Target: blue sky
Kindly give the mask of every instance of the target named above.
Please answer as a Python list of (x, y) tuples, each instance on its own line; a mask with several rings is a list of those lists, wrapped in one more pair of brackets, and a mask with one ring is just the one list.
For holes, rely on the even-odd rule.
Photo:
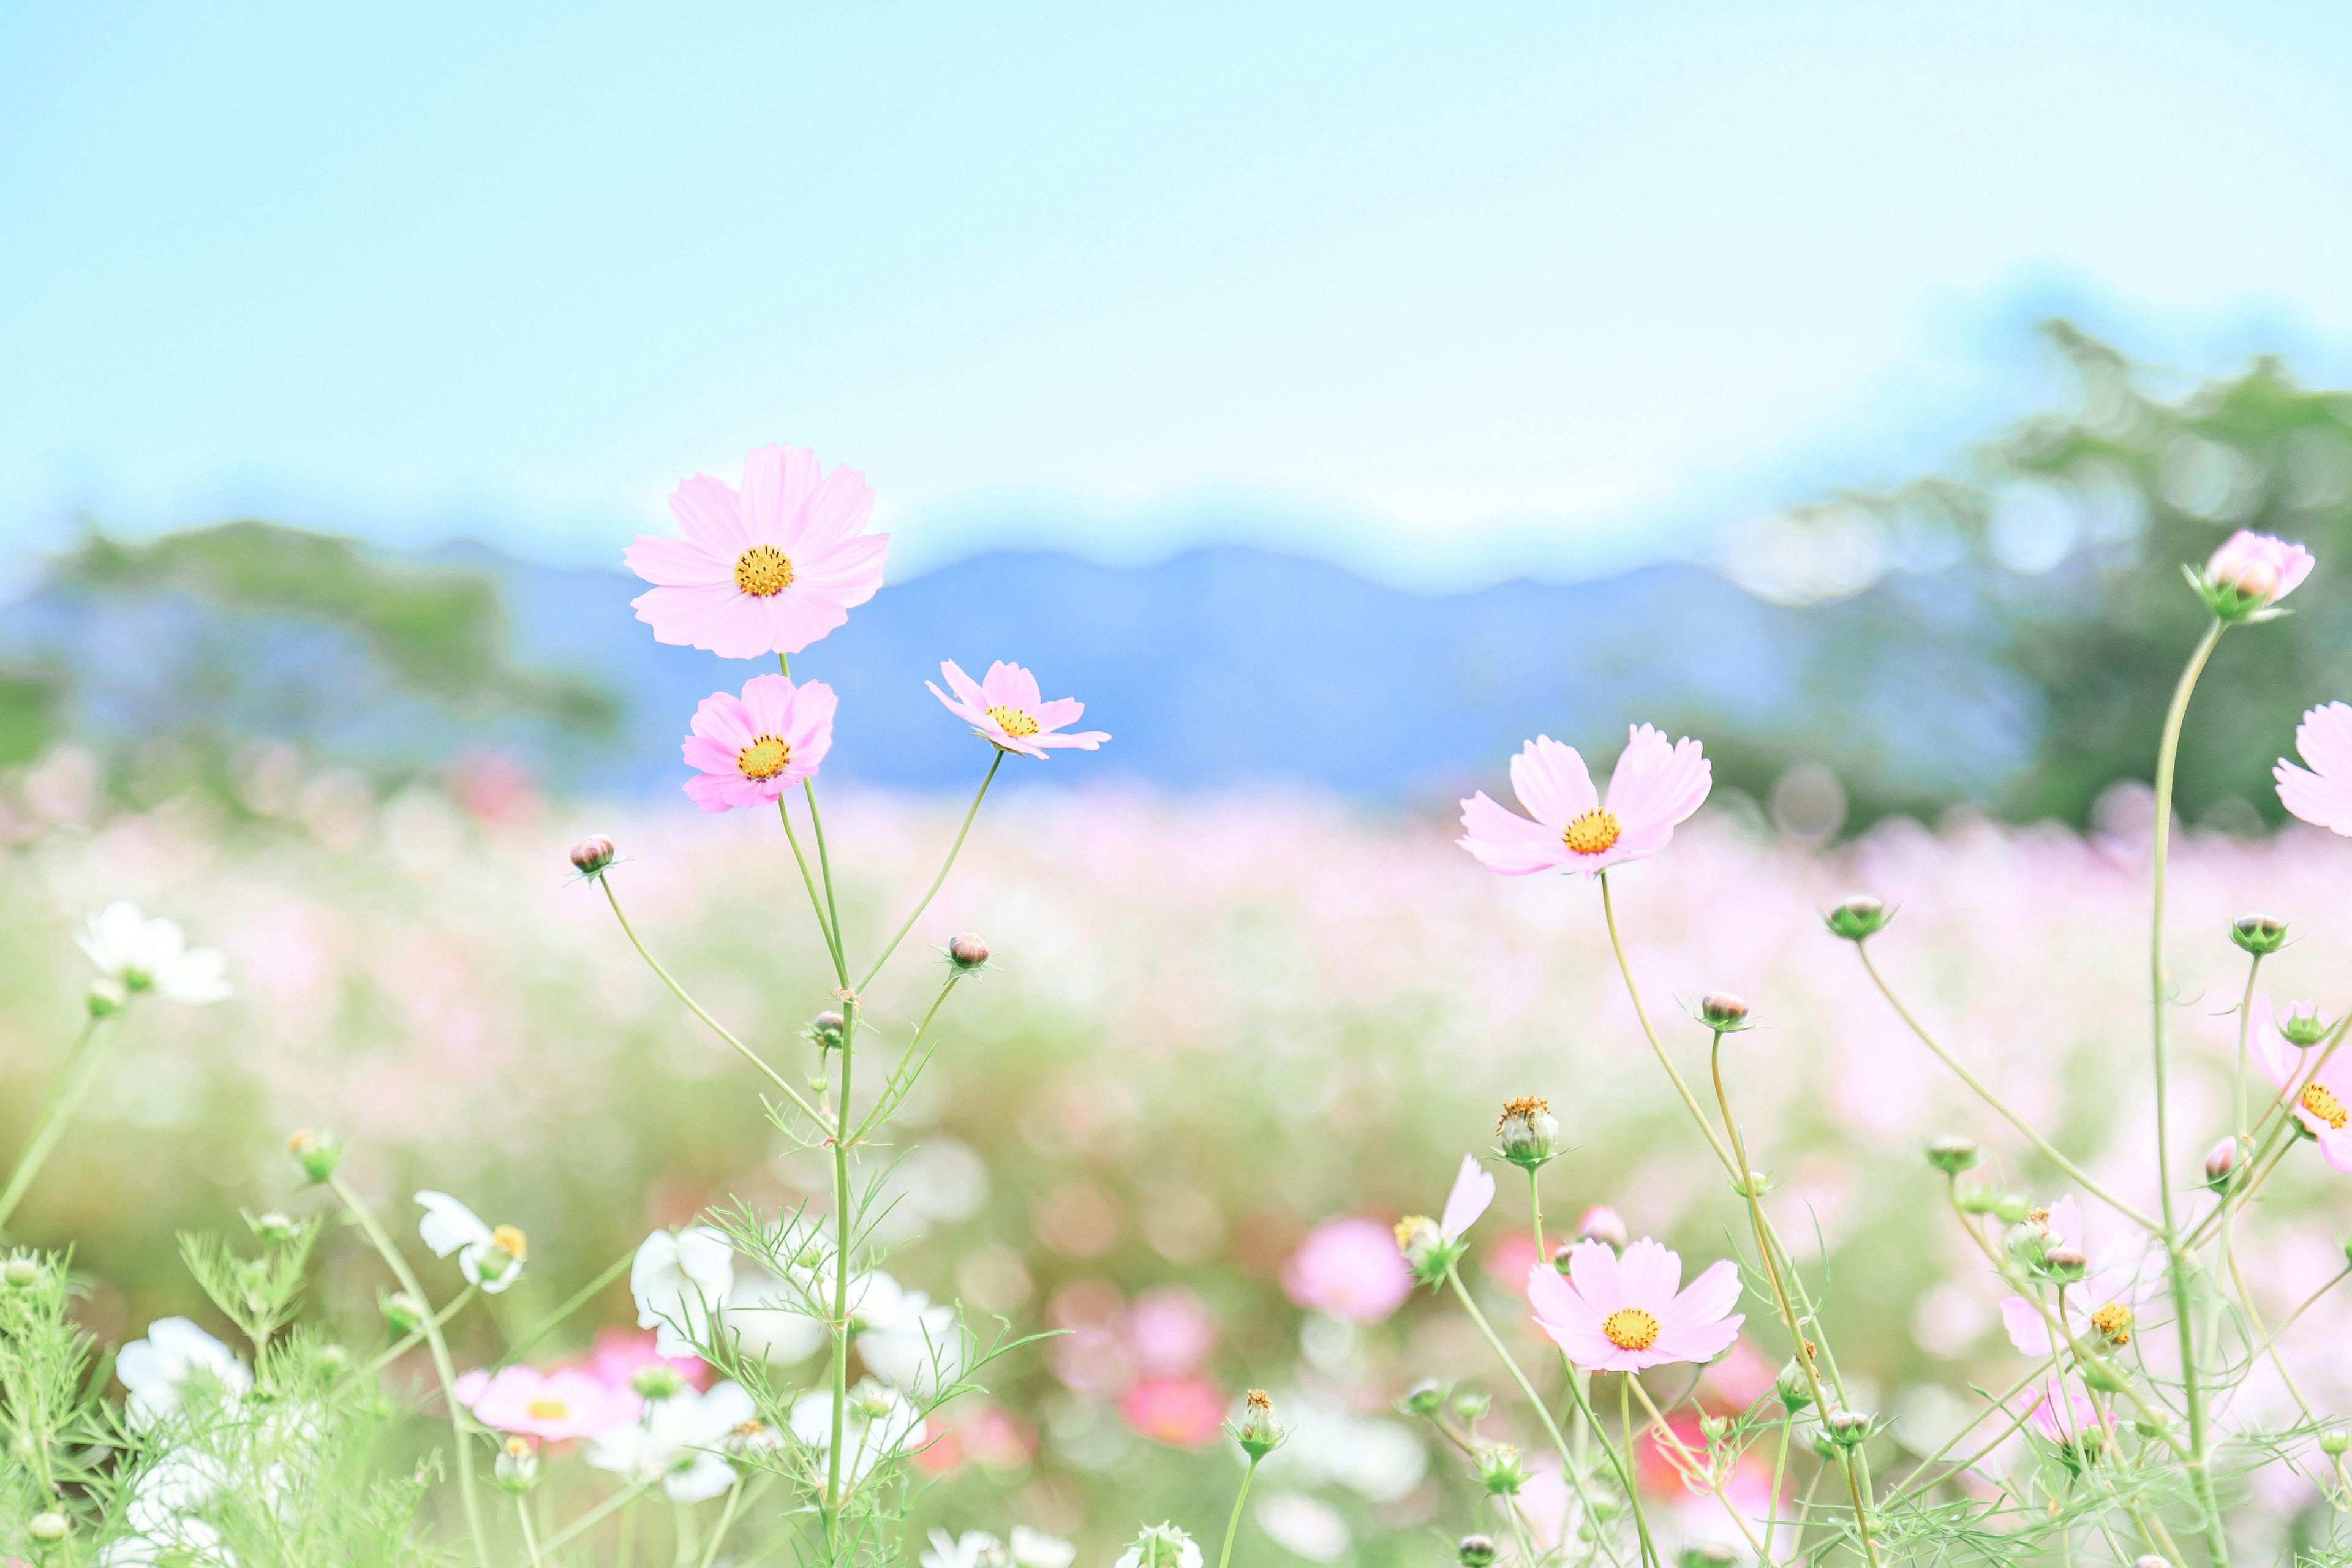
[(0, 12), (0, 535), (19, 551), (65, 538), (80, 514), (136, 532), (251, 513), (411, 543), (467, 533), (559, 561), (610, 561), (685, 471), (733, 472), (746, 446), (783, 438), (870, 473), (906, 571), (996, 543), (1055, 543), (1124, 561), (1218, 537), (1279, 543), (1433, 589), (1516, 573), (1570, 577), (1676, 552), (1823, 486), (1914, 472), (2042, 395), (2023, 328), (2052, 307), (2188, 367), (2281, 346), (2314, 374), (2352, 378), (2351, 8), (2325, 5), (1687, 4), (1639, 6), (622, 6), (12, 5)]

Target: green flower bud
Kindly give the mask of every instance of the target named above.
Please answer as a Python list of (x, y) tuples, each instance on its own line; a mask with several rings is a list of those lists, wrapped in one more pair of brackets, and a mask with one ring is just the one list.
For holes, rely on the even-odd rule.
[(1525, 1095), (1506, 1101), (1496, 1129), (1498, 1152), (1509, 1162), (1529, 1171), (1538, 1170), (1557, 1154), (1559, 1128), (1549, 1111), (1547, 1099)]
[(2306, 1049), (2320, 1043), (2333, 1029), (2335, 1022), (2319, 1015), (2314, 1003), (2306, 1001), (2294, 1004), (2278, 1021), (2281, 1033), (2294, 1046)]
[(1840, 1447), (1848, 1448), (1858, 1447), (1869, 1438), (1873, 1426), (1872, 1418), (1866, 1414), (1845, 1410), (1832, 1410), (1824, 1416), (1823, 1425), (1832, 1441)]
[(1188, 1558), (1196, 1563), (1200, 1558), (1199, 1549), (1188, 1533), (1167, 1521), (1159, 1526), (1146, 1528), (1129, 1546), (1121, 1561), (1132, 1561), (1133, 1568), (1179, 1568)]
[(657, 1403), (676, 1397), (687, 1387), (686, 1380), (678, 1372), (665, 1362), (655, 1362), (644, 1367), (632, 1377), (630, 1386), (641, 1397), (651, 1403)]
[(2320, 1435), (2318, 1445), (2322, 1452), (2331, 1458), (2340, 1457), (2352, 1448), (2352, 1431), (2340, 1427), (2329, 1429)]
[(1515, 1496), (1529, 1479), (1516, 1447), (1507, 1443), (1493, 1443), (1479, 1450), (1473, 1458), (1481, 1482), (1490, 1496)]
[(1398, 1402), (1398, 1407), (1402, 1413), (1423, 1418), (1433, 1417), (1444, 1407), (1450, 1385), (1434, 1379), (1424, 1379), (1414, 1384)]
[(2040, 1270), (2043, 1266), (2050, 1244), (2049, 1233), (2041, 1226), (2029, 1220), (2012, 1224), (2004, 1237), (2004, 1248), (2014, 1260), (2032, 1270)]
[(1734, 1424), (1730, 1418), (1718, 1415), (1706, 1415), (1701, 1418), (1700, 1426), (1703, 1437), (1710, 1445), (1720, 1442), (1731, 1430)]
[(2232, 923), (2230, 935), (2233, 942), (2251, 954), (2266, 955), (2277, 952), (2284, 943), (2287, 928), (2285, 922), (2268, 916), (2256, 914), (2241, 917)]
[(1974, 1168), (1983, 1161), (1983, 1150), (1975, 1141), (1958, 1135), (1936, 1138), (1927, 1146), (1926, 1158), (1933, 1167), (1948, 1175), (1957, 1175)]
[(1960, 1187), (1955, 1195), (1958, 1205), (1966, 1213), (1981, 1215), (1993, 1213), (2004, 1195), (1997, 1189), (1987, 1186)]
[(2044, 1249), (2042, 1258), (2042, 1271), (2053, 1280), (2062, 1283), (2071, 1283), (2080, 1280), (2087, 1271), (2087, 1258), (2079, 1248), (2069, 1246)]
[(1456, 1415), (1463, 1420), (1473, 1423), (1486, 1416), (1491, 1407), (1491, 1394), (1480, 1390), (1465, 1389), (1454, 1397), (1454, 1407)]
[(332, 1134), (304, 1129), (292, 1133), (286, 1141), (287, 1150), (312, 1184), (324, 1184), (334, 1174), (342, 1155), (341, 1146)]
[(1262, 1460), (1284, 1441), (1286, 1435), (1275, 1422), (1270, 1397), (1261, 1389), (1253, 1388), (1247, 1392), (1243, 1417), (1232, 1432), (1238, 1445), (1253, 1461)]
[(2024, 1221), (2032, 1210), (2032, 1202), (2025, 1194), (2006, 1191), (1996, 1197), (1990, 1212), (2002, 1220), (2012, 1225)]
[(110, 977), (102, 976), (91, 981), (85, 993), (85, 1011), (91, 1019), (106, 1018), (121, 1011), (128, 1005), (129, 993), (123, 984)]
[(507, 1437), (494, 1466), (494, 1479), (501, 1488), (518, 1496), (529, 1491), (539, 1479), (539, 1455), (535, 1442), (530, 1437), (519, 1435)]
[(45, 1510), (33, 1515), (26, 1524), (26, 1531), (35, 1541), (54, 1542), (64, 1539), (71, 1531), (71, 1521), (64, 1514), (55, 1510)]
[(22, 1289), (33, 1288), (41, 1281), (43, 1274), (41, 1264), (33, 1257), (18, 1256), (9, 1259), (0, 1276), (10, 1288)]
[(1836, 1460), (1840, 1452), (1840, 1447), (1823, 1425), (1816, 1421), (1805, 1423), (1800, 1429), (1804, 1439), (1816, 1454), (1824, 1460)]
[(301, 1233), (301, 1226), (282, 1212), (271, 1211), (249, 1219), (249, 1223), (256, 1235), (268, 1247), (282, 1247), (297, 1239)]
[(1793, 1355), (1784, 1364), (1776, 1380), (1775, 1394), (1786, 1410), (1792, 1414), (1801, 1413), (1813, 1403), (1811, 1384), (1804, 1369)]
[(1706, 1026), (1718, 1033), (1728, 1033), (1745, 1030), (1753, 1026), (1748, 1004), (1737, 994), (1724, 992), (1708, 994), (1701, 997), (1697, 1005), (1697, 1018)]
[(1497, 1549), (1496, 1543), (1490, 1536), (1474, 1533), (1463, 1537), (1457, 1544), (1457, 1561), (1466, 1568), (1488, 1568), (1497, 1558)]
[(1842, 939), (1861, 942), (1883, 930), (1892, 919), (1892, 915), (1879, 900), (1865, 896), (1853, 896), (1844, 900), (1823, 918), (1830, 933)]
[(417, 1331), (423, 1326), (427, 1315), (425, 1306), (414, 1296), (403, 1290), (383, 1295), (380, 1299), (380, 1310), (394, 1333), (404, 1336)]
[(822, 1047), (829, 1048), (839, 1045), (845, 1031), (846, 1020), (841, 1011), (824, 1010), (816, 1015), (810, 1025), (810, 1036)]

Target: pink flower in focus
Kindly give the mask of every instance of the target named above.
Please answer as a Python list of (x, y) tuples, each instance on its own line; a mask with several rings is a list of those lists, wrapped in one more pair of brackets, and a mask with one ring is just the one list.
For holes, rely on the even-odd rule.
[(2256, 994), (2249, 1015), (2249, 1051), (2258, 1067), (2284, 1097), (2295, 1093), (2292, 1110), (2298, 1121), (2315, 1138), (2324, 1159), (2338, 1172), (2352, 1172), (2352, 1054), (2338, 1050), (2311, 1072), (2314, 1055), (2294, 1046), (2280, 1030), (2273, 1003), (2266, 994)]
[(525, 1434), (550, 1440), (594, 1437), (638, 1417), (643, 1403), (633, 1392), (614, 1388), (580, 1371), (564, 1369), (546, 1374), (527, 1366), (514, 1364), (491, 1374), (478, 1370), (458, 1377), (454, 1387), (458, 1398), (484, 1425), (504, 1432)]
[(2296, 817), (2342, 836), (2352, 836), (2352, 706), (2337, 700), (2308, 710), (2295, 731), (2296, 750), (2309, 768), (2300, 767), (2281, 757), (2273, 770), (2281, 803)]
[(1198, 1296), (1182, 1287), (1171, 1285), (1151, 1289), (1139, 1295), (1127, 1312), (1124, 1337), (1137, 1364), (1149, 1375), (1179, 1376), (1198, 1371), (1214, 1347), (1218, 1331), (1216, 1321)]
[(1381, 1321), (1393, 1313), (1412, 1292), (1412, 1279), (1398, 1250), (1391, 1226), (1370, 1217), (1350, 1215), (1325, 1221), (1311, 1230), (1280, 1268), (1285, 1294), (1298, 1306), (1360, 1324)]
[(1223, 1429), (1225, 1401), (1215, 1384), (1203, 1376), (1148, 1378), (1132, 1384), (1118, 1402), (1122, 1415), (1136, 1431), (1155, 1441), (1177, 1447), (1198, 1448), (1214, 1440)]
[(817, 457), (808, 450), (770, 445), (746, 455), (741, 494), (711, 476), (695, 474), (668, 499), (684, 539), (639, 535), (624, 554), (630, 570), (656, 586), (632, 601), (637, 618), (652, 626), (658, 642), (699, 647), (730, 658), (797, 652), (845, 623), (848, 608), (866, 603), (881, 584), (888, 535), (861, 535), (874, 496), (863, 476), (842, 466), (821, 477)]
[(1083, 715), (1084, 704), (1068, 698), (1045, 702), (1034, 677), (1025, 668), (1002, 661), (992, 664), (983, 680), (976, 683), (953, 661), (943, 661), (941, 670), (955, 694), (952, 698), (927, 680), (927, 688), (950, 710), (972, 724), (974, 731), (999, 748), (1045, 761), (1047, 748), (1096, 749), (1111, 736), (1102, 731), (1060, 733), (1063, 726), (1075, 722)]
[(1654, 727), (1635, 726), (1612, 775), (1604, 805), (1577, 750), (1540, 736), (1526, 744), (1510, 766), (1514, 792), (1529, 816), (1517, 816), (1495, 803), (1482, 791), (1462, 803), (1463, 847), (1497, 874), (1518, 877), (1559, 868), (1594, 875), (1612, 865), (1657, 853), (1671, 840), (1674, 827), (1695, 813), (1711, 788), (1711, 768), (1698, 742), (1686, 738), (1670, 744)]
[(1727, 1259), (1716, 1263), (1679, 1292), (1682, 1265), (1677, 1255), (1647, 1237), (1630, 1244), (1621, 1258), (1603, 1243), (1587, 1241), (1571, 1249), (1570, 1278), (1540, 1261), (1528, 1273), (1528, 1294), (1540, 1329), (1579, 1366), (1588, 1370), (1636, 1372), (1675, 1362), (1707, 1362), (1732, 1343), (1745, 1317), (1728, 1310), (1738, 1301), (1741, 1287), (1736, 1265)]
[(2060, 1447), (2073, 1447), (2083, 1434), (2094, 1432), (2102, 1442), (2113, 1425), (2112, 1418), (2103, 1419), (2085, 1392), (2074, 1383), (2052, 1378), (2043, 1384), (2030, 1413), (2031, 1424), (2042, 1437)]
[(583, 1371), (611, 1388), (628, 1389), (636, 1375), (649, 1366), (666, 1364), (698, 1390), (708, 1388), (713, 1377), (712, 1369), (696, 1357), (664, 1357), (656, 1352), (656, 1331), (609, 1326), (599, 1331)]
[(2304, 546), (2242, 529), (2231, 536), (2210, 558), (2204, 579), (2210, 588), (2232, 590), (2242, 599), (2259, 606), (2274, 603), (2298, 586), (2308, 575), (2316, 562)]
[(682, 787), (706, 813), (772, 804), (789, 787), (814, 773), (830, 747), (836, 697), (830, 687), (819, 681), (796, 686), (782, 675), (762, 674), (745, 683), (740, 700), (720, 691), (706, 699), (698, 707), (681, 751), (685, 763), (702, 771)]

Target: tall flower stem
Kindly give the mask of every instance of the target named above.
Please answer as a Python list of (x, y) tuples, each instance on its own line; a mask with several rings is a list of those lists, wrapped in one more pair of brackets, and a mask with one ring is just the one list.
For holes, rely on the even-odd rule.
[(0, 1195), (0, 1231), (5, 1231), (5, 1225), (62, 1135), (93, 1078), (100, 1057), (95, 1046), (103, 1034), (103, 1018), (88, 1015), (62, 1064), (26, 1143)]
[(456, 1393), (457, 1372), (437, 1319), (432, 1313), (430, 1301), (407, 1262), (371, 1211), (339, 1173), (329, 1176), (327, 1185), (361, 1228), (402, 1289), (425, 1308), (423, 1327), (452, 1426), (461, 1502), (479, 1568), (490, 1568), (492, 1560), (476, 1484), (470, 1415)]
[(2209, 1552), (2217, 1567), (2229, 1562), (2226, 1532), (2210, 1477), (2208, 1422), (2191, 1310), (2189, 1255), (2181, 1246), (2169, 1161), (2168, 1100), (2165, 1016), (2168, 988), (2164, 959), (2164, 915), (2168, 846), (2178, 749), (2185, 717), (2195, 686), (2227, 626), (2216, 616), (2198, 644), (2179, 679), (2163, 725), (2156, 769), (2153, 829), (2150, 945), (2151, 1049), (2155, 1095), (2157, 1173), (2170, 1287), (2179, 1345), (2181, 1385), (2189, 1430), (2188, 1467), (2202, 1518)]
[(1738, 1178), (1738, 1167), (1671, 1058), (1652, 1024), (1633, 975), (1614, 915), (1608, 873), (1602, 870), (1598, 877), (1604, 918), (1614, 957), (1643, 1031), (1659, 1062), (1727, 1173)]
[(1260, 1461), (1260, 1457), (1251, 1455), (1230, 1516), (1217, 1568), (1229, 1568), (1231, 1554), (1244, 1504)]
[(847, 1310), (852, 1242), (852, 1200), (849, 1168), (851, 1096), (855, 1038), (861, 1012), (856, 995), (844, 993), (837, 1116), (832, 1144), (835, 1203), (835, 1288), (832, 1318), (835, 1343), (831, 1371), (832, 1405), (824, 1509), (829, 1544), (838, 1557), (843, 1505), (842, 1484), (847, 1382), (846, 1376), (850, 1338)]
[(834, 966), (838, 983), (846, 984), (846, 968), (839, 934), (829, 921), (826, 904), (819, 890), (793, 826), (785, 798), (780, 795), (777, 803), (781, 823), (811, 901), (813, 911)]
[(940, 871), (918, 904), (882, 950), (857, 986), (862, 991), (874, 979), (939, 892), (959, 856), (980, 807), (1007, 752), (1001, 749), (996, 749), (990, 766), (974, 796)]
[[(1588, 1376), (1562, 1352), (1559, 1356), (1564, 1375), (1570, 1380), (1572, 1405), (1570, 1433), (1573, 1458), (1566, 1462), (1580, 1472), (1585, 1454), (1590, 1426), (1585, 1419), (1584, 1409), (1589, 1384)], [(1538, 1262), (1549, 1264), (1551, 1259), (1544, 1230), (1538, 1167), (1528, 1167), (1527, 1172), (1530, 1193), (1531, 1226)]]

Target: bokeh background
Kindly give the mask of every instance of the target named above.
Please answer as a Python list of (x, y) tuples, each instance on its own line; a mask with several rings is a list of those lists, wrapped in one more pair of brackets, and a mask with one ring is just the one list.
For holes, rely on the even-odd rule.
[[(1448, 844), (1454, 805), (1538, 731), (1609, 757), (1637, 720), (1705, 738), (1717, 794), (1667, 856), (1621, 879), (1631, 952), (1658, 1012), (1730, 986), (1767, 1021), (1738, 1043), (1736, 1089), (1792, 1232), (1819, 1229), (1846, 1352), (1906, 1442), (1935, 1446), (1968, 1385), (2017, 1372), (1915, 1151), (1933, 1132), (1981, 1132), (2015, 1182), (2056, 1190), (1908, 1039), (1813, 912), (1856, 887), (1901, 903), (1885, 964), (1960, 1050), (2122, 1191), (2152, 1194), (2140, 1010), (2149, 769), (2163, 704), (2200, 613), (2178, 574), (2239, 526), (2307, 541), (2322, 563), (2284, 622), (2226, 640), (2186, 733), (2177, 925), (2193, 1153), (2222, 1128), (2237, 964), (2225, 921), (2257, 907), (2294, 922), (2277, 987), (2333, 1009), (2352, 855), (2281, 816), (2267, 774), (2305, 706), (2352, 693), (2352, 284), (2339, 99), (2352, 23), (2330, 8), (1979, 7), (1967, 17), (1809, 4), (1607, 16), (1549, 8), (841, 13), (415, 8), (372, 20), (302, 8), (14, 7), (0, 22), (0, 1149), (22, 1135), (76, 1017), (79, 921), (125, 896), (228, 952), (239, 998), (205, 1012), (141, 1009), (16, 1235), (77, 1249), (102, 1338), (199, 1305), (169, 1238), (290, 1197), (283, 1131), (333, 1125), (379, 1196), (440, 1184), (529, 1229), (533, 1273), (495, 1310), (525, 1323), (644, 1234), (730, 1195), (788, 1205), (821, 1182), (767, 1127), (746, 1074), (646, 973), (562, 852), (591, 828), (622, 843), (617, 884), (653, 947), (747, 1037), (785, 1058), (826, 992), (772, 825), (701, 818), (679, 795), (676, 742), (697, 700), (751, 671), (646, 636), (617, 555), (679, 478), (783, 439), (867, 472), (894, 539), (891, 586), (800, 662), (844, 695), (831, 790), (856, 931), (881, 932), (925, 880), (985, 755), (921, 689), (940, 660), (1019, 659), (1116, 738), (1102, 752), (1013, 767), (921, 938), (982, 930), (1003, 967), (954, 1005), (936, 1075), (906, 1114), (896, 1271), (912, 1286), (1066, 1338), (1009, 1362), (938, 1451), (925, 1519), (993, 1530), (1019, 1519), (1106, 1547), (1144, 1516), (1211, 1526), (1234, 1474), (1211, 1432), (1240, 1388), (1265, 1384), (1307, 1423), (1255, 1516), (1257, 1550), (1310, 1561), (1415, 1561), (1465, 1513), (1444, 1458), (1386, 1405), (1416, 1375), (1486, 1376), (1458, 1318), (1395, 1295), (1328, 1224), (1431, 1207), (1506, 1093), (1548, 1093), (1578, 1149), (1545, 1176), (1550, 1223), (1605, 1201), (1698, 1259), (1726, 1251), (1739, 1214), (1699, 1167), (1615, 981), (1589, 888), (1497, 882)], [(2248, 1242), (2273, 1310), (2336, 1267), (2341, 1188), (2305, 1161)], [(1527, 1199), (1507, 1188), (1480, 1254), (1503, 1317)], [(365, 1327), (376, 1283), (364, 1259), (331, 1255), (321, 1310)], [(1707, 1398), (1736, 1405), (1786, 1352), (1769, 1331), (1713, 1373)], [(928, 982), (919, 952), (876, 1001), (902, 1034)], [(2352, 1389), (2318, 1357), (2305, 1392), (2343, 1410)], [(2283, 1479), (2263, 1509), (2287, 1529), (2308, 1496)], [(2294, 1331), (2315, 1348), (2352, 1327), (2323, 1309)]]

